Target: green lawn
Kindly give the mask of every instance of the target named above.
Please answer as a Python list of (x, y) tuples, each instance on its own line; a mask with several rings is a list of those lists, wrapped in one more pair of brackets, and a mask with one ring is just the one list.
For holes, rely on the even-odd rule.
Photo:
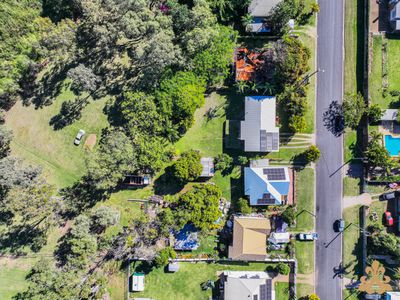
[(298, 299), (302, 299), (302, 297), (305, 297), (313, 293), (314, 293), (314, 287), (312, 285), (299, 283), (298, 285), (297, 283), (297, 297)]
[(314, 169), (306, 168), (301, 171), (296, 173), (297, 180), (296, 185), (297, 205), (297, 209), (298, 213), (296, 221), (296, 231), (309, 231), (314, 229), (314, 217), (309, 213), (314, 213)]
[(388, 68), (389, 90), (393, 90), (400, 91), (400, 73), (399, 75), (400, 61), (398, 57), (398, 56), (400, 52), (400, 41), (399, 39), (395, 37), (391, 38), (389, 36), (388, 43)]
[(63, 101), (74, 99), (74, 94), (68, 89), (64, 89), (61, 94), (57, 97), (52, 105), (36, 110), (33, 105), (25, 107), (19, 100), (14, 106), (6, 115), (6, 126), (13, 130), (14, 137), (12, 144), (12, 154), (25, 159), (29, 162), (43, 167), (45, 173), (49, 181), (59, 187), (64, 187), (70, 185), (82, 176), (85, 172), (85, 152), (83, 148), (84, 140), (79, 147), (73, 145), (73, 140), (79, 129), (84, 129), (87, 134), (96, 133), (99, 140), (101, 129), (108, 125), (107, 118), (102, 112), (106, 99), (91, 101), (89, 105), (83, 109), (82, 118), (71, 125), (59, 130), (55, 131), (49, 122), (52, 117), (58, 114)]
[(354, 93), (362, 89), (362, 72), (363, 46), (361, 43), (363, 39), (362, 20), (363, 22), (362, 13), (363, 8), (362, 5), (362, 0), (345, 0), (345, 15), (344, 19), (345, 25), (345, 71), (344, 69), (345, 75), (344, 88), (345, 92)]
[(302, 274), (309, 274), (313, 273), (314, 269), (314, 242), (306, 241), (308, 242), (300, 241), (296, 241), (295, 244), (296, 254), (296, 258), (298, 262), (298, 272)]
[(354, 158), (358, 156), (357, 145), (357, 132), (354, 130), (347, 128), (345, 133), (344, 136), (344, 145), (345, 149), (344, 154), (344, 161), (347, 162)]
[(360, 178), (346, 177), (344, 177), (343, 186), (343, 195), (346, 196), (356, 196), (360, 194)]
[[(351, 267), (347, 270), (351, 273), (345, 276), (350, 278), (357, 274), (361, 274), (361, 254), (362, 256), (361, 247), (361, 240), (359, 230), (356, 226), (348, 226), (344, 232), (343, 237), (343, 246), (344, 244), (343, 253), (343, 262), (345, 266), (351, 263)], [(359, 225), (359, 215), (360, 205), (356, 205), (345, 209), (343, 215), (344, 219), (346, 223), (346, 226), (351, 223)]]
[(371, 71), (369, 83), (369, 88), (372, 102), (380, 105), (381, 109), (387, 108), (389, 104), (387, 101), (390, 97), (384, 98), (382, 94), (382, 36), (373, 36), (373, 53), (371, 65)]
[[(146, 274), (145, 283), (145, 291), (138, 293), (131, 293), (129, 297), (146, 297), (161, 300), (168, 300), (172, 299), (179, 300), (204, 300), (211, 296), (211, 290), (206, 291), (202, 291), (200, 286), (202, 282), (209, 280), (215, 281), (218, 279), (217, 272), (228, 270), (265, 271), (269, 265), (264, 263), (233, 263), (226, 264), (214, 263), (184, 263), (180, 262), (180, 270), (175, 273), (165, 273), (163, 268), (152, 270)], [(286, 284), (278, 284), (277, 299), (288, 300), (287, 296), (283, 297), (280, 293), (284, 293), (284, 289), (280, 289)], [(140, 262), (131, 270), (141, 271)]]
[(289, 284), (285, 282), (276, 282), (274, 287), (275, 289), (275, 300), (288, 300), (289, 298)]

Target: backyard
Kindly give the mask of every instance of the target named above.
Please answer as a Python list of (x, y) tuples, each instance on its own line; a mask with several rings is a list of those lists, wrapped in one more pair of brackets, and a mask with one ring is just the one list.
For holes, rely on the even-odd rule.
[[(203, 291), (199, 285), (208, 280), (216, 281), (220, 273), (226, 270), (239, 271), (266, 271), (268, 267), (273, 269), (273, 265), (262, 263), (211, 263), (197, 262), (199, 263), (179, 262), (180, 268), (178, 272), (174, 273), (166, 273), (163, 268), (148, 270), (145, 267), (145, 292), (140, 292), (130, 293), (131, 297), (136, 297), (151, 298), (159, 300), (168, 300), (172, 299), (181, 300), (188, 299), (199, 300), (208, 299), (212, 294), (212, 290)], [(288, 300), (288, 282), (279, 282), (275, 284), (277, 295), (275, 299)], [(131, 266), (131, 273), (144, 270), (139, 262), (133, 262)], [(216, 287), (219, 287), (217, 282)]]

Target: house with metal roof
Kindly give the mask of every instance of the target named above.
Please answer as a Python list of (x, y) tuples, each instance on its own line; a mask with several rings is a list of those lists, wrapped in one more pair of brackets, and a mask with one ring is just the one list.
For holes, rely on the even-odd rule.
[(232, 246), (229, 246), (228, 253), (228, 258), (235, 260), (258, 260), (263, 261), (266, 257), (266, 247), (267, 237), (271, 231), (270, 221), (266, 218), (254, 217), (243, 217), (235, 216), (233, 223), (233, 239)]
[(275, 300), (275, 292), (273, 288), (272, 280), (267, 272), (257, 271), (224, 271), (222, 278), (224, 285), (224, 300), (255, 300), (253, 299), (262, 300)]
[(270, 28), (265, 24), (265, 17), (269, 15), (272, 10), (276, 5), (283, 0), (252, 0), (248, 8), (248, 13), (253, 17), (253, 21), (246, 28), (247, 31), (252, 32), (259, 32), (263, 33), (266, 32), (270, 32)]
[(249, 197), (250, 205), (282, 205), (286, 204), (289, 196), (291, 185), (291, 179), (288, 167), (278, 166), (270, 166), (268, 167), (248, 167), (244, 168), (244, 194)]
[(245, 120), (241, 121), (240, 132), (240, 139), (244, 141), (244, 150), (247, 152), (279, 152), (279, 127), (276, 126), (276, 98), (271, 96), (247, 96), (245, 99)]
[(215, 175), (214, 160), (214, 158), (210, 157), (203, 157), (201, 158), (202, 172), (200, 176), (201, 177), (206, 177), (204, 178), (212, 177)]

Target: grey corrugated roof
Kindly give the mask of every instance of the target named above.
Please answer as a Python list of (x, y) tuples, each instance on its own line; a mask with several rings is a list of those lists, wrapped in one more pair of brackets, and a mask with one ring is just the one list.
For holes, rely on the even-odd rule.
[(263, 17), (267, 16), (270, 12), (276, 5), (282, 1), (283, 0), (252, 0), (249, 6), (248, 11), (252, 16), (257, 17)]
[(393, 121), (397, 120), (398, 112), (398, 110), (396, 109), (386, 109), (384, 112), (384, 113), (381, 118), (382, 121)]

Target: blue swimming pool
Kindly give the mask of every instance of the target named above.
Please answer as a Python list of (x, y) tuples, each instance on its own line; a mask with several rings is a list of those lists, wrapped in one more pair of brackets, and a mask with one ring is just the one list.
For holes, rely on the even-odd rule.
[(390, 135), (385, 135), (384, 140), (385, 138), (385, 146), (391, 156), (399, 156), (400, 148), (400, 137), (394, 137)]

